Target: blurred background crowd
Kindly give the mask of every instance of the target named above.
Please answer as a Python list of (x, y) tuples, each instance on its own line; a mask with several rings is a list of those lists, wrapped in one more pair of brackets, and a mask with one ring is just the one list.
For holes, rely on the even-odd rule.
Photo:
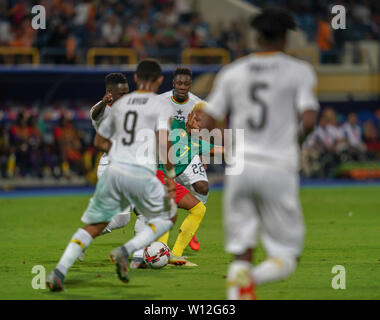
[[(24, 177), (41, 178), (45, 177), (58, 178), (86, 177), (94, 181), (96, 163), (99, 155), (92, 147), (93, 129), (87, 113), (103, 92), (103, 69), (86, 65), (88, 49), (96, 48), (132, 48), (138, 59), (156, 57), (164, 66), (183, 63), (181, 56), (183, 50), (194, 48), (224, 48), (230, 53), (230, 62), (253, 51), (246, 39), (252, 37), (246, 20), (244, 28), (243, 14), (251, 3), (256, 9), (270, 5), (286, 7), (292, 11), (297, 22), (303, 42), (296, 49), (313, 49), (317, 54), (318, 60), (314, 62), (312, 53), (307, 60), (313, 63), (319, 78), (318, 96), (323, 107), (317, 127), (302, 146), (302, 176), (309, 178), (343, 177), (358, 178), (380, 178), (380, 17), (380, 0), (241, 0), (237, 7), (240, 14), (226, 21), (210, 20), (213, 15), (206, 3), (232, 6), (225, 0), (47, 0), (0, 0), (0, 48), (38, 48), (39, 60), (33, 68), (24, 70), (0, 68), (0, 179)], [(204, 99), (221, 64), (208, 68), (201, 63), (210, 63), (209, 56), (190, 62), (192, 70), (199, 69), (193, 83), (194, 93)], [(346, 30), (334, 30), (331, 25), (331, 5), (343, 5), (346, 10)], [(31, 26), (32, 19), (31, 8), (35, 5), (42, 5), (46, 10), (46, 29), (34, 30)], [(0, 65), (31, 64), (29, 55), (0, 53)], [(124, 68), (129, 63), (120, 56), (100, 56), (96, 64), (114, 65), (109, 68)], [(172, 76), (166, 76), (161, 92), (171, 89)], [(132, 85), (132, 70), (112, 70), (111, 72), (125, 71)], [(355, 171), (358, 167), (370, 169), (365, 176), (365, 170)], [(54, 65), (72, 65), (61, 69)], [(370, 176), (368, 172), (377, 172), (377, 176)], [(61, 100), (62, 96), (72, 100)]]
[[(89, 117), (89, 110), (92, 102), (83, 102), (79, 105), (71, 104), (71, 108), (63, 101), (41, 111), (20, 104), (17, 108), (4, 108), (0, 115), (0, 156), (1, 178), (24, 177), (67, 177), (92, 175), (97, 160), (99, 156), (92, 146), (92, 141), (94, 133)], [(380, 158), (380, 109), (374, 113), (363, 112), (344, 114), (336, 113), (331, 107), (323, 108), (318, 125), (314, 131), (309, 136), (302, 146), (302, 173), (304, 177), (313, 178), (326, 178), (335, 177), (343, 174), (342, 165), (346, 166), (351, 162), (357, 162), (366, 163)]]
[[(230, 50), (234, 57), (240, 56), (246, 53), (241, 40), (241, 32), (238, 28), (236, 23), (232, 23), (224, 29), (219, 30), (218, 34), (212, 34), (209, 25), (204, 21), (199, 13), (193, 12), (185, 1), (179, 0), (117, 0), (92, 1), (86, 0), (46, 0), (39, 1), (23, 0), (19, 1), (5, 0), (0, 0), (0, 45), (4, 46), (25, 47), (36, 47), (40, 49), (43, 63), (68, 64), (85, 63), (85, 54), (88, 49), (94, 47), (116, 47), (133, 48), (138, 54), (139, 58), (156, 56), (162, 62), (179, 63), (181, 50), (187, 48), (223, 47)], [(42, 4), (46, 9), (46, 30), (34, 30), (31, 26), (31, 7), (35, 4)]]
[[(380, 1), (374, 0), (245, 0), (259, 7), (269, 5), (273, 5), (286, 7), (293, 12), (295, 18), (299, 28), (306, 33), (308, 42), (315, 42), (321, 52), (321, 63), (340, 63), (343, 55), (344, 47), (345, 43), (350, 42), (356, 43), (363, 40), (380, 40)], [(346, 14), (346, 29), (342, 30), (334, 30), (330, 23), (333, 17), (331, 8), (336, 5), (340, 5), (344, 6)], [(360, 51), (356, 50), (355, 59), (357, 63), (360, 59), (359, 52)]]
[[(212, 29), (202, 16), (191, 8), (187, 1), (181, 0), (62, 0), (0, 0), (0, 46), (23, 47), (37, 47), (40, 51), (43, 63), (68, 64), (85, 63), (85, 54), (90, 47), (121, 47), (135, 49), (140, 59), (151, 55), (160, 58), (162, 62), (179, 63), (181, 51), (187, 48), (197, 48), (218, 47), (228, 49), (233, 59), (250, 52), (243, 40), (243, 31), (237, 20), (225, 25), (221, 22), (219, 27)], [(292, 11), (299, 26), (306, 34), (308, 43), (316, 43), (321, 52), (321, 63), (340, 63), (345, 42), (357, 42), (364, 39), (373, 39), (380, 40), (380, 1), (373, 0), (245, 0), (259, 7), (270, 5), (277, 5), (286, 7)], [(346, 21), (347, 27), (345, 31), (333, 30), (330, 24), (332, 18), (331, 5), (345, 5), (347, 16)], [(31, 6), (41, 3), (46, 9), (46, 30), (34, 30), (31, 26)], [(12, 63), (13, 57), (6, 57), (4, 63)], [(360, 60), (358, 51), (356, 60)]]

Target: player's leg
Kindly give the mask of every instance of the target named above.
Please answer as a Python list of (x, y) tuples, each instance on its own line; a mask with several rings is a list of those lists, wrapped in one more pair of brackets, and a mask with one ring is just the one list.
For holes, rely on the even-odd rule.
[[(137, 212), (145, 216), (147, 222), (136, 235), (122, 246), (115, 249), (111, 252), (110, 257), (116, 264), (117, 273), (121, 281), (125, 282), (129, 281), (127, 266), (128, 259), (135, 251), (145, 247), (154, 241), (169, 230), (173, 225), (177, 207), (173, 201), (169, 201), (166, 196), (166, 192), (163, 185), (155, 176), (147, 178), (146, 169), (139, 169), (134, 169), (134, 175), (133, 179), (129, 176), (122, 181), (126, 189), (129, 185), (133, 185), (129, 192), (125, 195), (136, 208)], [(139, 174), (139, 170), (142, 172)]]
[[(201, 180), (192, 184), (193, 190), (192, 190), (195, 196), (201, 201), (205, 204), (206, 204), (208, 198), (209, 192), (209, 185), (208, 180)], [(206, 174), (205, 179), (207, 179), (207, 175)]]
[[(146, 268), (146, 263), (145, 265), (143, 256), (144, 252), (144, 248), (143, 248), (136, 250), (133, 254), (133, 256), (130, 264), (130, 268), (133, 269), (142, 268)], [(142, 231), (144, 227), (147, 223), (147, 221), (144, 215), (138, 213), (136, 209), (134, 208), (133, 210), (136, 215), (136, 219), (134, 229), (134, 233), (136, 234)]]
[[(132, 209), (128, 206), (125, 210), (119, 213), (118, 215), (114, 216), (110, 223), (109, 223), (103, 231), (102, 234), (110, 233), (112, 230), (116, 230), (117, 229), (122, 228), (129, 223), (130, 219), (130, 209)], [(109, 160), (102, 156), (102, 157), (99, 162), (97, 169), (97, 176), (99, 180), (101, 176), (102, 176), (104, 172), (109, 165)]]
[(262, 169), (260, 174), (263, 182), (260, 189), (261, 195), (261, 200), (259, 204), (262, 219), (261, 228), (262, 242), (268, 256), (267, 259), (252, 269), (252, 274), (256, 284), (261, 284), (281, 280), (287, 277), (294, 272), (297, 266), (297, 261), (302, 251), (304, 235), (304, 226), (301, 209), (298, 197), (298, 175), (281, 169), (271, 168), (269, 169)]
[[(163, 171), (161, 170), (157, 170), (156, 175), (156, 176), (160, 181), (161, 183), (165, 185), (166, 183), (166, 177)], [(170, 235), (170, 231), (167, 232), (156, 240), (164, 243), (167, 245), (168, 245), (169, 235)], [(176, 203), (178, 203), (177, 199), (176, 198)], [(178, 194), (178, 191), (177, 192)]]
[(59, 261), (55, 269), (48, 275), (46, 283), (51, 291), (64, 291), (64, 280), (69, 268), (73, 265), (75, 261), (92, 242), (95, 237), (100, 234), (105, 227), (109, 223), (105, 222), (106, 223), (101, 223), (89, 225), (78, 229), (73, 235), (69, 243), (66, 247), (64, 252)]
[[(110, 233), (114, 230), (122, 228), (128, 224), (130, 220), (130, 206), (128, 206), (125, 210), (113, 217), (113, 218), (110, 223), (108, 223), (104, 229), (103, 229), (99, 235), (99, 236)], [(78, 258), (79, 261), (84, 261), (85, 255), (85, 251), (84, 249)]]
[[(207, 175), (206, 171), (204, 167), (203, 163), (198, 155), (193, 157), (190, 163), (187, 167), (182, 174), (177, 177), (176, 180), (190, 190), (194, 195), (198, 199), (204, 204), (206, 204), (208, 197), (209, 191), (209, 187)], [(194, 235), (189, 244), (193, 250), (199, 250), (200, 246), (198, 240), (195, 235)]]
[[(192, 191), (193, 194), (205, 204), (207, 201), (209, 193), (209, 185), (208, 181), (198, 181), (192, 185), (193, 190)], [(200, 245), (198, 240), (195, 234), (194, 235), (189, 243), (190, 248), (196, 251), (200, 250)]]
[[(206, 208), (197, 198), (192, 195), (188, 189), (177, 183), (175, 203), (177, 203), (178, 207), (189, 211), (189, 215), (185, 219), (181, 225), (179, 234), (174, 245), (169, 263), (176, 265), (196, 266), (196, 265), (186, 260), (182, 255), (183, 251), (198, 228), (205, 214)], [(145, 267), (143, 263), (143, 249), (135, 251), (130, 267), (133, 268), (138, 268)], [(146, 223), (146, 221), (143, 215), (139, 214), (136, 219), (135, 230), (136, 233), (140, 231), (142, 226)], [(167, 244), (167, 238), (170, 232), (168, 232), (156, 240)], [(163, 171), (157, 172), (157, 176), (162, 183), (165, 184)]]
[(184, 220), (180, 227), (178, 236), (172, 250), (173, 258), (170, 262), (176, 264), (175, 258), (181, 257), (184, 250), (194, 236), (200, 225), (206, 212), (206, 208), (202, 202), (201, 202), (183, 186), (178, 186), (176, 190), (183, 190), (184, 195), (178, 202), (178, 207), (183, 209), (188, 210), (189, 214), (187, 216)]
[[(224, 209), (225, 248), (227, 252), (234, 255), (234, 259), (229, 266), (227, 276), (227, 299), (233, 300), (244, 299), (255, 299), (254, 286), (253, 278), (251, 274), (253, 250), (257, 244), (259, 221), (259, 217), (253, 197), (249, 180), (245, 175), (240, 176), (226, 176), (225, 194), (223, 203)], [(243, 176), (244, 181), (240, 180)]]
[(110, 233), (114, 230), (123, 228), (125, 226), (129, 223), (131, 215), (130, 214), (131, 208), (129, 205), (125, 210), (114, 217), (113, 217), (112, 221), (108, 224), (102, 232), (101, 235), (105, 234)]
[(97, 183), (95, 192), (87, 208), (82, 217), (82, 221), (87, 224), (86, 226), (77, 230), (72, 237), (56, 267), (49, 275), (47, 279), (47, 284), (51, 291), (59, 291), (64, 289), (63, 285), (64, 279), (68, 271), (82, 252), (84, 250), (91, 244), (94, 238), (100, 234), (115, 214), (121, 211), (123, 202), (118, 191), (113, 186), (112, 180), (114, 175), (109, 169), (105, 173)]

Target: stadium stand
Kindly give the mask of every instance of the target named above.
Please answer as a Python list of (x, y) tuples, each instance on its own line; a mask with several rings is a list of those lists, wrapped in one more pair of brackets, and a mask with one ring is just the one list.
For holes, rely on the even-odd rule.
[[(297, 44), (289, 49), (289, 53), (313, 63), (318, 73), (318, 94), (322, 108), (319, 125), (302, 147), (302, 175), (307, 178), (346, 177), (355, 179), (380, 178), (380, 45), (380, 2), (373, 0), (354, 1), (310, 0), (248, 0), (218, 1), (220, 7), (233, 8), (225, 21), (218, 21), (218, 13), (211, 15), (206, 12), (215, 1), (179, 0), (142, 0), (102, 1), (72, 0), (38, 1), (46, 8), (47, 18), (46, 29), (34, 30), (31, 26), (31, 7), (37, 2), (29, 0), (0, 1), (0, 86), (2, 90), (0, 105), (0, 177), (4, 181), (15, 179), (49, 179), (73, 181), (78, 178), (85, 183), (96, 181), (94, 170), (99, 155), (92, 147), (93, 130), (88, 115), (88, 108), (99, 100), (103, 92), (103, 77), (108, 72), (124, 72), (133, 90), (133, 66), (140, 58), (155, 57), (165, 65), (190, 64), (194, 75), (193, 92), (202, 98), (206, 97), (212, 85), (215, 74), (221, 66), (252, 51), (252, 46), (242, 13), (250, 14), (267, 5), (284, 6), (293, 12), (299, 27)], [(344, 5), (347, 10), (347, 30), (333, 30), (330, 25), (332, 4)], [(165, 67), (165, 80), (159, 92), (170, 90), (172, 67)], [(30, 62), (39, 67), (29, 67)], [(210, 170), (220, 170), (210, 166)]]

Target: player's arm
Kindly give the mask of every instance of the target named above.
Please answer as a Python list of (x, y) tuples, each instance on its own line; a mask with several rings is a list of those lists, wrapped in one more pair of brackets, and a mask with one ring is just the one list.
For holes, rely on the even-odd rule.
[(315, 91), (316, 93), (317, 79), (315, 73), (311, 66), (306, 65), (299, 71), (299, 82), (297, 87), (296, 100), (296, 107), (301, 117), (301, 121), (299, 125), (298, 135), (299, 143), (302, 144), (310, 133), (312, 132), (315, 126), (317, 121), (317, 117), (319, 109), (319, 103), (316, 97)]
[(298, 135), (300, 145), (305, 141), (308, 136), (314, 129), (317, 122), (317, 115), (318, 117), (317, 111), (313, 110), (307, 110), (302, 113), (301, 117), (301, 121), (299, 130)]
[(210, 151), (210, 156), (214, 156), (219, 155), (225, 156), (224, 155), (225, 150), (223, 146), (214, 146)]
[(167, 180), (166, 184), (169, 194), (171, 198), (175, 199), (176, 193), (176, 187), (174, 179), (175, 175), (174, 164), (173, 166), (172, 160), (173, 158), (171, 154), (171, 148), (172, 144), (169, 138), (169, 130), (162, 129), (157, 131), (158, 143), (158, 148), (159, 160), (164, 166), (167, 172)]
[(112, 145), (112, 143), (110, 140), (103, 137), (99, 134), (97, 132), (94, 138), (94, 147), (99, 150), (103, 152), (108, 153)]
[(229, 81), (228, 69), (226, 67), (221, 70), (216, 77), (214, 82), (214, 86), (210, 94), (206, 99), (208, 102), (205, 107), (201, 111), (200, 115), (201, 121), (201, 127), (210, 130), (219, 127), (221, 130), (221, 126), (217, 124), (224, 120), (227, 115), (230, 98)]
[(101, 101), (100, 101), (91, 108), (90, 115), (92, 120), (96, 121), (100, 115), (102, 115), (107, 104), (111, 104), (113, 100), (112, 95), (110, 92), (107, 92)]
[(115, 132), (115, 128), (114, 115), (112, 112), (111, 115), (106, 117), (101, 122), (96, 134), (94, 138), (94, 143), (93, 143), (95, 148), (106, 153), (108, 153), (111, 148), (112, 144), (111, 138)]

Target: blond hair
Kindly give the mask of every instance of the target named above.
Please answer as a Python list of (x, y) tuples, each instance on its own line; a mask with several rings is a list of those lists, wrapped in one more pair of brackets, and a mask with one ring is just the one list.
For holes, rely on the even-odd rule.
[(198, 101), (193, 107), (190, 113), (197, 112), (195, 111), (200, 111), (204, 109), (206, 107), (207, 103), (206, 101), (200, 100), (202, 101)]

